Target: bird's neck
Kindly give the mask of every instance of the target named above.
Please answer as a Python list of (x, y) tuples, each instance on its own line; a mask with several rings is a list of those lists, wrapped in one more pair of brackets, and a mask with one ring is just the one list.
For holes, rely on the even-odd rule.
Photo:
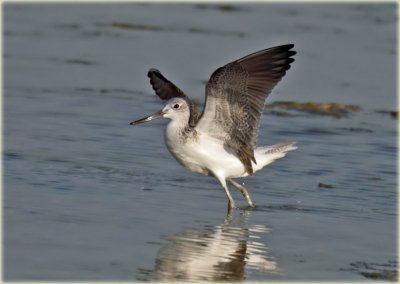
[(193, 132), (195, 132), (195, 130), (189, 125), (188, 121), (184, 120), (171, 120), (167, 126), (165, 132), (165, 136), (167, 144), (169, 144), (184, 143), (188, 138), (192, 136)]
[(171, 134), (172, 135), (181, 135), (181, 133), (186, 131), (189, 126), (188, 120), (184, 119), (172, 119), (167, 126), (166, 132)]

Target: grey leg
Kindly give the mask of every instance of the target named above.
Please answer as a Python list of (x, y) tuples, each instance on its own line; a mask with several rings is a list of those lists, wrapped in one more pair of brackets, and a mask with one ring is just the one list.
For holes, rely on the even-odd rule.
[(223, 185), (225, 191), (228, 198), (228, 213), (235, 207), (235, 203), (226, 184), (226, 181)]
[(227, 186), (226, 181), (224, 177), (220, 177), (216, 175), (213, 175), (217, 178), (224, 189), (228, 198), (228, 215), (235, 206), (235, 204), (234, 199), (233, 199)]
[(229, 178), (227, 180), (233, 185), (240, 190), (242, 194), (246, 200), (248, 204), (250, 207), (254, 207), (254, 205), (246, 188), (235, 181), (233, 179)]

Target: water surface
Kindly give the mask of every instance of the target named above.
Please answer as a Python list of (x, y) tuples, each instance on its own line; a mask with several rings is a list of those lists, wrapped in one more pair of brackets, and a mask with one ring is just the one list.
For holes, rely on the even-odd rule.
[[(397, 120), (383, 111), (396, 111), (397, 14), (395, 4), (273, 4), (241, 5), (177, 4), (4, 4), (3, 59), (4, 148), (3, 152), (4, 280), (81, 280), (88, 281), (111, 280), (137, 281), (142, 280), (367, 280), (373, 275), (394, 276), (397, 265)], [(239, 192), (231, 189), (238, 206), (232, 216), (226, 216), (226, 194), (214, 179), (189, 173), (174, 161), (164, 146), (163, 133), (166, 120), (136, 127), (128, 126), (130, 121), (159, 110), (163, 105), (153, 94), (145, 73), (151, 66), (159, 69), (193, 98), (202, 103), (205, 83), (215, 68), (254, 51), (285, 43), (294, 43), (298, 52), (295, 63), (267, 101), (283, 100), (349, 103), (359, 105), (363, 110), (340, 119), (306, 114), (279, 117), (267, 109), (262, 116), (258, 141), (260, 146), (296, 140), (299, 148), (250, 178), (243, 180), (257, 206), (249, 211)]]

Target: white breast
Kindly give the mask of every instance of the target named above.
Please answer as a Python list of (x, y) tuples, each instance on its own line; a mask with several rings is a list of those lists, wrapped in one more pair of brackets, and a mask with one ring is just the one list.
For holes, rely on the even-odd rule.
[(228, 177), (240, 177), (246, 174), (244, 167), (238, 158), (233, 154), (228, 152), (219, 141), (200, 132), (192, 133), (186, 140), (182, 133), (182, 129), (172, 121), (168, 125), (165, 132), (165, 139), (167, 148), (178, 162), (191, 171), (205, 175), (209, 175), (212, 173), (223, 173), (223, 176)]

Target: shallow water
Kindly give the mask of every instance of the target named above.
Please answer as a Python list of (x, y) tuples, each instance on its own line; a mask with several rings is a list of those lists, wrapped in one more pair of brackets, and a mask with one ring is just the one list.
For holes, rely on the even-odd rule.
[[(366, 272), (395, 274), (397, 265), (397, 120), (379, 110), (396, 111), (396, 10), (394, 4), (261, 4), (257, 5), (135, 4), (4, 4), (3, 168), (4, 260), (4, 280), (137, 280), (366, 280)], [(284, 100), (351, 103), (361, 106), (362, 111), (340, 119), (309, 114), (278, 116), (268, 109), (262, 117), (258, 141), (260, 146), (296, 140), (299, 148), (250, 178), (241, 180), (248, 188), (257, 208), (249, 211), (239, 192), (231, 190), (239, 206), (231, 216), (226, 216), (226, 196), (215, 180), (190, 173), (175, 162), (163, 144), (163, 130), (166, 120), (136, 127), (128, 126), (129, 121), (159, 110), (163, 104), (153, 95), (145, 72), (155, 66), (199, 102), (203, 101), (204, 83), (215, 68), (258, 49), (293, 42), (298, 52), (292, 68), (267, 101)]]

